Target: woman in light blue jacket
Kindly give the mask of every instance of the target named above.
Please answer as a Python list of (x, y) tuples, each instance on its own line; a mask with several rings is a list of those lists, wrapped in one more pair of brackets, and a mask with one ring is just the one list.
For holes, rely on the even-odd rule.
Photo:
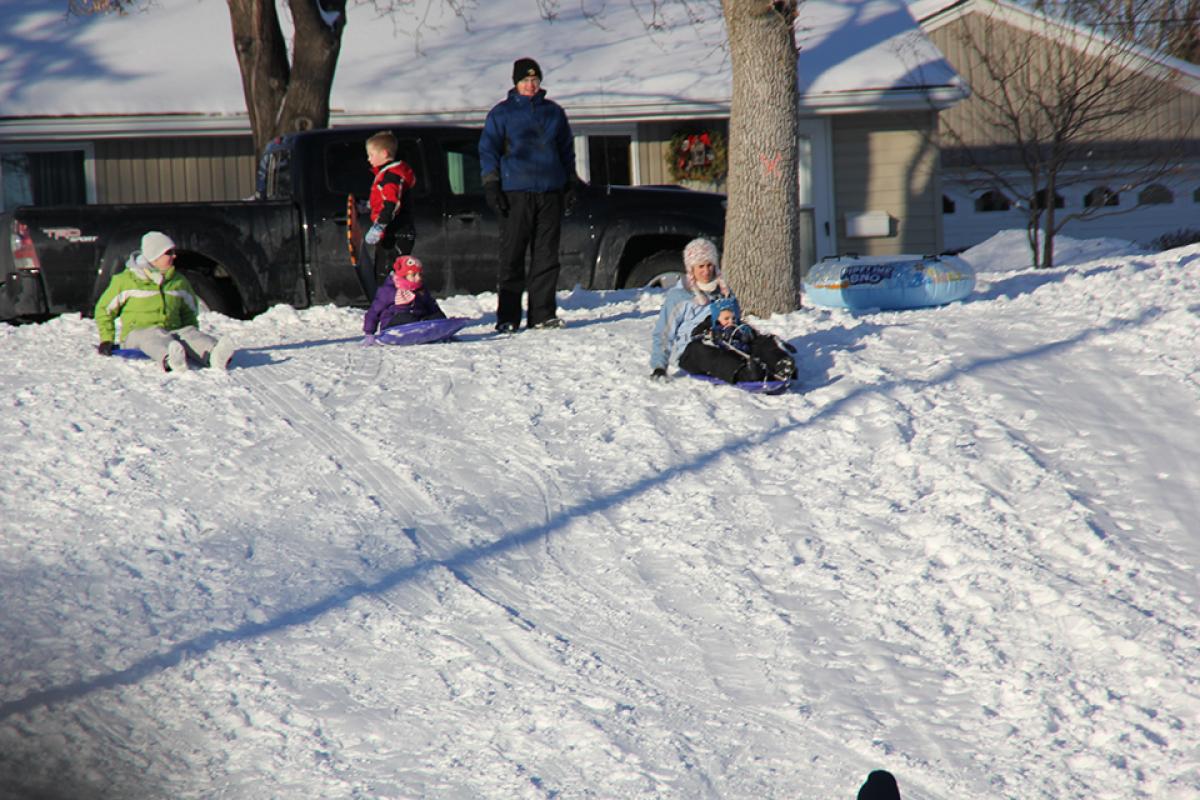
[(677, 285), (668, 291), (653, 330), (650, 355), (651, 377), (657, 379), (666, 378), (669, 367), (678, 365), (679, 356), (690, 341), (692, 332), (702, 317), (708, 314), (708, 303), (719, 297), (734, 297), (721, 276), (719, 266), (719, 254), (714, 243), (704, 238), (697, 238), (688, 243), (683, 252), (685, 276)]

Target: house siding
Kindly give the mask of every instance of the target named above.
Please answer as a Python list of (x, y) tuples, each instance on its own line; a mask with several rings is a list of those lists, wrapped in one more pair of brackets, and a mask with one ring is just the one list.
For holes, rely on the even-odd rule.
[[(928, 33), (930, 38), (973, 89), (973, 96), (942, 113), (942, 126), (955, 132), (965, 146), (974, 149), (972, 156), (975, 163), (991, 165), (1018, 164), (1019, 156), (1004, 132), (989, 124), (986, 110), (978, 96), (995, 96), (998, 91), (996, 82), (982, 65), (980, 56), (970, 41), (989, 44), (989, 50), (1028, 53), (1030, 58), (1052, 63), (1061, 58), (1070, 69), (1089, 70), (1085, 56), (1051, 42), (1038, 30), (1027, 31), (981, 14), (969, 14)], [(1200, 97), (1187, 92), (1170, 91), (1163, 96), (1163, 103), (1146, 115), (1133, 115), (1109, 127), (1104, 136), (1093, 138), (1091, 156), (1126, 157), (1144, 155), (1148, 147), (1166, 147), (1176, 154), (1192, 157), (1200, 156)], [(947, 166), (965, 163), (967, 155), (958, 153), (947, 143), (945, 154)], [(1146, 77), (1140, 80), (1145, 94), (1164, 93), (1161, 84)], [(1116, 50), (1110, 50), (1107, 58), (1122, 61)]]
[[(1064, 166), (1057, 189), (1065, 205), (1059, 215), (1081, 213), (1089, 192), (1103, 187), (1119, 193), (1119, 205), (1086, 219), (1068, 219), (1059, 233), (1078, 238), (1106, 237), (1123, 238), (1152, 248), (1157, 237), (1196, 229), (1200, 203), (1200, 101), (1193, 77), (1175, 72), (1181, 83), (1168, 87), (1148, 76), (1134, 77), (1134, 85), (1143, 96), (1162, 100), (1151, 112), (1127, 115), (1101, 134), (1095, 133), (1086, 141), (1085, 156)], [(976, 209), (975, 202), (997, 174), (1006, 177), (1019, 187), (1028, 187), (1030, 180), (1015, 143), (1007, 138), (1007, 132), (987, 123), (987, 112), (980, 97), (995, 96), (998, 90), (971, 41), (990, 42), (987, 51), (1024, 54), (1035, 63), (1066, 63), (1068, 74), (1095, 74), (1086, 65), (1087, 56), (1053, 42), (1058, 29), (1046, 21), (1032, 21), (1028, 29), (992, 16), (986, 5), (969, 14), (926, 26), (927, 35), (974, 90), (972, 97), (942, 113), (942, 177), (945, 194), (952, 207), (943, 220), (945, 246), (955, 251), (978, 244), (1001, 230), (1026, 227), (1028, 219), (1021, 210), (995, 211)], [(1168, 201), (1154, 205), (1138, 204), (1139, 187), (1122, 190), (1127, 178), (1113, 172), (1114, 165), (1134, 176), (1141, 167), (1154, 171), (1151, 161), (1168, 156), (1172, 170), (1154, 179), (1170, 196)], [(1007, 88), (1011, 90), (1020, 83), (1014, 78)]]
[[(833, 117), (832, 126), (835, 207), (838, 211), (836, 236), (838, 252), (870, 255), (886, 255), (908, 253), (936, 253), (942, 251), (941, 194), (938, 152), (933, 135), (937, 122), (936, 112), (871, 114)], [(856, 212), (886, 212), (891, 219), (890, 235), (877, 237), (847, 237), (845, 216)]]
[(94, 167), (98, 203), (146, 203), (238, 200), (254, 194), (255, 166), (253, 144), (250, 137), (179, 137), (172, 139), (135, 138), (98, 140), (95, 144)]

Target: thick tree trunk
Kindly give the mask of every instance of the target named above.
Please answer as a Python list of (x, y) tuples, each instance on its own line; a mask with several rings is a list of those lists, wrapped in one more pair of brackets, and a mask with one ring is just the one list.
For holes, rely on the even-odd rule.
[(729, 204), (725, 235), (723, 265), (744, 311), (762, 316), (794, 310), (799, 304), (798, 281), (799, 235), (798, 202), (797, 54), (793, 27), (796, 3), (761, 0), (721, 0), (731, 52), (733, 87), (730, 127), (728, 194)]
[(235, 53), (238, 61), (256, 154), (260, 155), (271, 140), (284, 133), (328, 126), (329, 99), (346, 18), (344, 0), (292, 0), (288, 2), (294, 24), (293, 59), (290, 63), (274, 0), (228, 0)]

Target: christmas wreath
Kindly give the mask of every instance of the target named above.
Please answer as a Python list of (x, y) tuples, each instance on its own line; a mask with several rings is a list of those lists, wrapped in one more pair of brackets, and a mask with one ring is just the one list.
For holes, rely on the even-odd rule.
[(717, 182), (724, 178), (727, 170), (727, 147), (723, 136), (719, 133), (707, 131), (696, 133), (678, 133), (672, 138), (667, 158), (671, 177), (677, 181), (687, 180)]

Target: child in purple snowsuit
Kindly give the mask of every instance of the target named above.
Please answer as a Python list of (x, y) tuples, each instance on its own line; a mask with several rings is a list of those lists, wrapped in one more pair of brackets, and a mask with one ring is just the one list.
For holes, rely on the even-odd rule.
[(445, 319), (445, 315), (430, 292), (423, 285), (422, 264), (416, 257), (405, 255), (395, 259), (391, 280), (385, 280), (376, 293), (375, 299), (365, 315), (363, 328), (365, 335), (363, 345), (374, 345), (376, 331), (422, 320)]

